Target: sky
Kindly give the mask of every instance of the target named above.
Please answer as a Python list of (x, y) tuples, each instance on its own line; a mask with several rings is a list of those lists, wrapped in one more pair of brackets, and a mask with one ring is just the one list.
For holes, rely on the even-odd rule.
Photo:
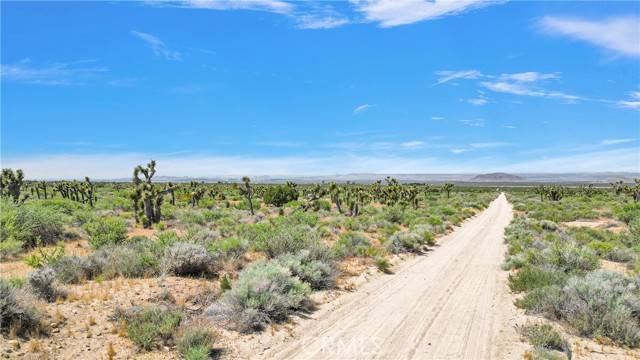
[(27, 178), (128, 178), (135, 166), (156, 159), (159, 176), (322, 175), (357, 173), (395, 173), (578, 172), (625, 171), (640, 172), (640, 2), (460, 1), (389, 0), (317, 1), (253, 0), (221, 1), (105, 2), (1, 2), (1, 166), (24, 169)]

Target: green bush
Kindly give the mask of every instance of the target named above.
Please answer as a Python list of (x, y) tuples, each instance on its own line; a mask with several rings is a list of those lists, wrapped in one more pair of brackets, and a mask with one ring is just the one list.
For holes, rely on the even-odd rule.
[(369, 238), (365, 235), (361, 233), (355, 232), (348, 232), (341, 235), (338, 241), (334, 244), (332, 248), (332, 252), (336, 257), (340, 258), (348, 256), (363, 256), (371, 245)]
[(221, 255), (228, 258), (238, 258), (242, 256), (246, 251), (248, 247), (247, 241), (239, 238), (239, 237), (232, 236), (227, 238), (221, 239), (212, 243), (207, 247), (208, 251), (215, 255)]
[(566, 279), (566, 276), (564, 272), (556, 268), (548, 266), (533, 266), (529, 265), (522, 268), (514, 275), (509, 275), (509, 286), (512, 291), (517, 292), (527, 291), (532, 289), (546, 286), (563, 284)]
[(520, 328), (520, 333), (533, 345), (555, 350), (564, 350), (568, 348), (568, 344), (556, 330), (550, 324), (527, 324)]
[(113, 245), (122, 243), (127, 237), (127, 226), (125, 221), (117, 217), (105, 217), (101, 218), (97, 218), (90, 221), (83, 225), (83, 228), (89, 236), (89, 241), (93, 248), (98, 249), (106, 245)]
[(35, 247), (39, 241), (43, 245), (54, 244), (62, 238), (64, 222), (64, 217), (54, 209), (33, 204), (24, 204), (20, 206), (16, 206), (5, 201), (1, 203), (2, 209), (0, 212), (0, 237), (5, 252), (10, 253), (15, 251), (18, 243), (21, 243), (23, 247)]
[(423, 239), (420, 235), (413, 233), (406, 233), (402, 231), (399, 231), (390, 236), (386, 244), (387, 246), (387, 250), (393, 253), (414, 252), (419, 252), (421, 244)]
[(291, 186), (284, 185), (268, 186), (264, 193), (263, 198), (264, 202), (275, 206), (280, 207), (289, 202), (298, 199), (298, 191)]
[(135, 343), (140, 348), (147, 351), (151, 350), (169, 342), (172, 338), (182, 319), (182, 315), (179, 311), (166, 310), (156, 307), (143, 309), (130, 315), (126, 318), (126, 325), (127, 337)]
[(292, 275), (296, 276), (301, 280), (310, 285), (311, 289), (326, 289), (334, 286), (337, 272), (331, 263), (329, 263), (311, 258), (309, 251), (304, 250), (297, 254), (287, 254), (279, 256), (276, 260), (279, 264), (289, 269)]
[(177, 347), (178, 351), (185, 360), (202, 360), (209, 359), (215, 340), (215, 334), (209, 329), (202, 327), (196, 327), (192, 326), (185, 329), (183, 334), (177, 342)]
[(166, 249), (162, 262), (162, 268), (164, 272), (182, 276), (205, 275), (215, 273), (214, 261), (212, 257), (202, 245), (187, 243), (176, 243)]
[(274, 261), (259, 261), (251, 264), (240, 273), (238, 279), (231, 290), (226, 291), (221, 300), (215, 303), (207, 309), (206, 313), (225, 325), (240, 331), (247, 332), (262, 329), (267, 323), (283, 321), (288, 318), (292, 311), (302, 310), (308, 304), (307, 299), (310, 289), (308, 285), (292, 275), (288, 269)]
[(160, 271), (160, 261), (162, 254), (160, 247), (150, 240), (142, 240), (144, 241), (133, 242), (117, 245), (111, 245), (103, 247), (90, 256), (91, 261), (95, 263), (95, 266), (102, 269), (102, 274), (105, 278), (110, 279), (120, 276), (130, 278), (143, 277), (157, 275)]

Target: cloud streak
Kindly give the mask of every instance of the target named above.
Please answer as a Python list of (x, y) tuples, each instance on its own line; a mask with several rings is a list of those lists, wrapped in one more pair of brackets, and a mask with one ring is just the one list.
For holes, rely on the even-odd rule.
[(182, 58), (180, 52), (170, 50), (165, 44), (165, 43), (155, 36), (147, 33), (132, 30), (131, 33), (134, 36), (142, 40), (153, 52), (156, 56), (163, 57), (168, 60), (176, 61), (180, 61)]
[(88, 60), (64, 63), (60, 62), (37, 66), (32, 64), (29, 59), (25, 59), (17, 63), (0, 66), (0, 72), (2, 80), (19, 83), (54, 86), (63, 86), (86, 85), (109, 71), (106, 67), (92, 66), (87, 65), (95, 62), (92, 60)]
[(378, 105), (372, 104), (364, 104), (357, 106), (353, 111), (353, 115), (357, 115), (369, 110), (372, 108), (376, 107)]
[(495, 1), (475, 0), (460, 1), (440, 0), (429, 1), (420, 0), (351, 0), (352, 3), (357, 11), (363, 14), (367, 21), (378, 23), (380, 27), (386, 28), (410, 24), (422, 21), (437, 19), (442, 17), (460, 14), (467, 11), (499, 3)]
[(635, 57), (640, 57), (640, 17), (634, 16), (628, 16), (612, 17), (600, 20), (588, 20), (566, 17), (546, 16), (538, 21), (538, 26), (543, 32), (553, 35), (564, 36), (573, 39), (587, 42), (599, 47), (620, 55)]

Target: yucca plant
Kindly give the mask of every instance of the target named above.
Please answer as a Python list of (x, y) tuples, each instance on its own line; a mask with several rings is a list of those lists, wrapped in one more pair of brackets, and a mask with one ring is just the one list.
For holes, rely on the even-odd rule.
[(254, 210), (252, 201), (254, 194), (254, 190), (251, 184), (250, 178), (246, 176), (245, 175), (242, 179), (242, 185), (238, 186), (236, 185), (241, 195), (245, 197), (249, 205), (251, 215), (254, 215)]
[(453, 189), (455, 185), (452, 183), (444, 183), (442, 187), (442, 191), (446, 193), (447, 195), (447, 199), (451, 198), (450, 197), (450, 194)]

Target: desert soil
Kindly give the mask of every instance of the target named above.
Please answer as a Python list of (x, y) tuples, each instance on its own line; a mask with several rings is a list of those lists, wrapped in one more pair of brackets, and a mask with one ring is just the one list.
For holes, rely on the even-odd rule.
[(374, 279), (353, 292), (324, 305), (306, 319), (300, 319), (290, 339), (280, 344), (266, 344), (264, 352), (258, 351), (250, 355), (278, 359), (353, 359), (357, 358), (404, 359), (420, 358), (443, 359), (497, 359), (520, 358), (529, 346), (522, 342), (516, 331), (516, 310), (506, 285), (506, 273), (500, 269), (506, 249), (503, 237), (505, 228), (513, 218), (512, 207), (501, 194), (486, 210), (452, 233), (441, 239), (437, 248), (427, 254), (412, 259), (396, 270), (395, 274)]

